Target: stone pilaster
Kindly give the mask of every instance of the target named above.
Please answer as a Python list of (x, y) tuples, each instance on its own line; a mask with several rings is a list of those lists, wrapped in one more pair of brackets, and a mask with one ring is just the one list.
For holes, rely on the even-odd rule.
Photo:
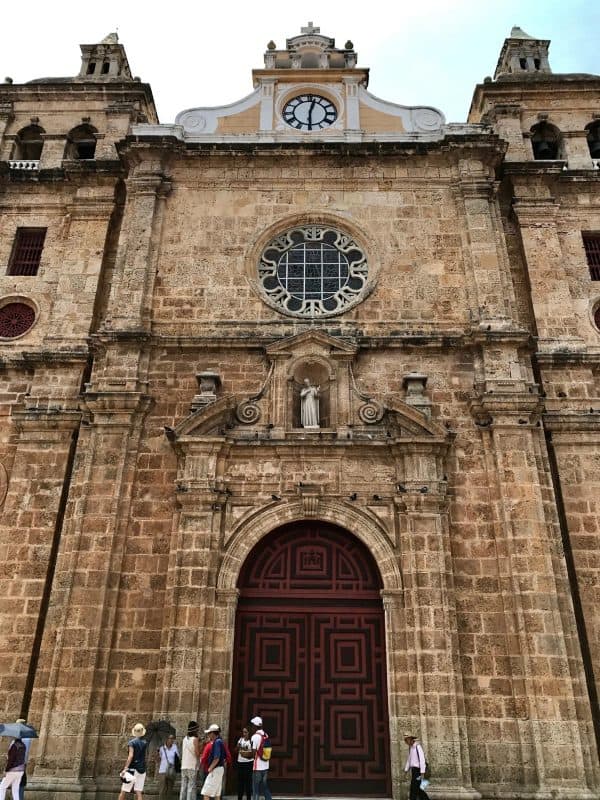
[(471, 319), (482, 327), (502, 328), (507, 326), (512, 318), (515, 301), (507, 253), (501, 226), (501, 217), (497, 202), (497, 184), (485, 173), (472, 170), (472, 162), (466, 162), (459, 164), (461, 197), (463, 202), (468, 248), (465, 255)]
[(588, 131), (583, 130), (579, 131), (566, 131), (562, 133), (564, 156), (567, 162), (569, 170), (585, 170), (594, 168), (587, 139)]
[(522, 107), (516, 103), (496, 104), (492, 110), (487, 113), (486, 117), (493, 126), (497, 134), (508, 143), (508, 147), (505, 158), (508, 161), (524, 161), (532, 158), (531, 147), (523, 135), (521, 124)]
[(162, 160), (157, 154), (154, 159), (151, 154), (133, 167), (131, 175), (127, 181), (127, 196), (111, 295), (107, 314), (106, 327), (113, 330), (128, 331), (149, 330), (152, 296), (159, 250), (158, 246), (164, 214), (164, 202), (170, 190), (170, 182), (164, 177)]
[(42, 607), (47, 581), (52, 579), (54, 539), (59, 535), (57, 522), (73, 438), (81, 416), (78, 411), (64, 411), (57, 405), (13, 410), (12, 417), (15, 431), (16, 447), (8, 480), (6, 497), (0, 520), (0, 549), (3, 554), (3, 572), (1, 586), (2, 602), (0, 648), (3, 655), (3, 666), (0, 678), (0, 711), (8, 720), (20, 715), (31, 659), (37, 655), (36, 630)]
[(522, 772), (514, 776), (515, 784), (539, 797), (550, 797), (557, 793), (562, 797), (582, 798), (589, 796), (585, 774), (588, 763), (581, 740), (576, 699), (574, 695), (567, 642), (573, 639), (575, 622), (572, 612), (560, 606), (568, 601), (564, 592), (564, 575), (557, 573), (562, 567), (560, 538), (555, 519), (550, 517), (545, 499), (551, 490), (544, 475), (544, 442), (539, 424), (540, 402), (535, 394), (511, 391), (506, 386), (504, 392), (481, 395), (473, 400), (472, 410), (480, 426), (492, 498), (499, 582), (504, 618), (504, 633), (511, 672), (510, 704), (514, 704), (519, 751), (518, 763), (522, 764)]
[[(393, 697), (398, 724), (408, 730), (416, 729), (427, 750), (435, 756), (436, 786), (445, 798), (478, 798), (479, 794), (471, 785), (469, 751), (458, 643), (455, 601), (446, 501), (444, 496), (432, 484), (431, 491), (422, 491), (426, 484), (417, 490), (415, 476), (406, 473), (405, 485), (412, 487), (399, 503), (404, 590), (405, 663), (406, 685), (404, 696)], [(411, 454), (411, 464), (420, 463), (421, 483), (429, 470), (421, 471), (428, 458), (424, 452), (419, 455)], [(402, 786), (395, 786), (394, 797), (402, 796)], [(403, 741), (398, 728), (398, 742)]]
[(41, 648), (40, 667), (45, 676), (45, 684), (34, 697), (32, 713), (41, 723), (35, 772), (31, 781), (33, 790), (78, 793), (95, 792), (97, 752), (105, 707), (110, 657), (114, 639), (136, 458), (143, 418), (150, 405), (148, 398), (138, 392), (89, 392), (85, 399), (89, 417), (81, 433), (45, 633)]
[(538, 197), (517, 196), (514, 203), (514, 211), (520, 227), (522, 244), (528, 271), (532, 302), (539, 341), (539, 352), (550, 352), (557, 349), (581, 349), (584, 344), (578, 330), (578, 317), (574, 310), (565, 268), (565, 264), (557, 229), (558, 201), (547, 195)]

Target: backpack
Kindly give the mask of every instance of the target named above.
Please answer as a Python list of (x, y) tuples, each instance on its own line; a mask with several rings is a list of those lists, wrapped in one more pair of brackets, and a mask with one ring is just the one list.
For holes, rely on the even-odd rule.
[(271, 757), (272, 753), (272, 747), (270, 738), (267, 733), (262, 733), (261, 736), (262, 737), (261, 742), (257, 751), (257, 757), (264, 761), (269, 761)]
[(226, 764), (227, 766), (231, 766), (233, 762), (233, 760), (231, 752), (229, 747), (226, 741), (224, 739), (223, 741), (225, 756)]

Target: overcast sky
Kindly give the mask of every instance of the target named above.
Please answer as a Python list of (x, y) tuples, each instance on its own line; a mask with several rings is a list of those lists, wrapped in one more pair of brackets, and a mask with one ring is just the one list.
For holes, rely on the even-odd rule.
[(340, 47), (351, 38), (359, 57), (359, 66), (371, 68), (369, 91), (395, 103), (434, 105), (444, 112), (448, 121), (465, 121), (475, 83), (493, 73), (501, 45), (515, 23), (534, 36), (551, 39), (550, 62), (554, 72), (588, 72), (600, 74), (600, 2), (596, 0), (442, 0), (324, 0), (288, 3), (283, 0), (235, 0), (159, 2), (152, 0), (106, 0), (88, 5), (65, 0), (29, 0), (13, 17), (14, 25), (5, 20), (0, 48), (0, 80), (9, 75), (17, 84), (39, 77), (76, 75), (80, 67), (79, 44), (97, 42), (116, 28), (125, 47), (133, 74), (151, 84), (161, 122), (171, 122), (182, 108), (229, 104), (252, 92), (251, 68), (263, 66), (263, 54), (270, 38), (281, 48), (311, 20)]

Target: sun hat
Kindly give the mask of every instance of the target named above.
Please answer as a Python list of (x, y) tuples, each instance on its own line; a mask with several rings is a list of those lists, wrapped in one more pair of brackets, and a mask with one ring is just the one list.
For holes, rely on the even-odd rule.
[(405, 733), (403, 737), (405, 739), (409, 738), (412, 739), (417, 739), (418, 737), (413, 733)]
[(136, 723), (133, 727), (131, 732), (134, 737), (141, 737), (145, 736), (146, 732), (146, 728), (140, 723)]
[(261, 717), (260, 716), (256, 716), (250, 720), (250, 724), (257, 726), (262, 726), (263, 722)]
[(208, 729), (207, 729), (203, 732), (208, 733), (214, 732), (216, 733), (220, 732), (220, 728), (221, 727), (216, 724), (211, 724)]

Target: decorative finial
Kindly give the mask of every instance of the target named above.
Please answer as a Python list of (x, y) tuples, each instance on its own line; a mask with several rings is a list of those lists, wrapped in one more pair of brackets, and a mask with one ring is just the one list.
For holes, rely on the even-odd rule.
[(354, 48), (353, 42), (351, 40), (347, 40), (345, 44), (345, 49), (348, 50), (353, 50)]
[(267, 45), (267, 49), (270, 50), (274, 50), (276, 49), (276, 45), (274, 41), (272, 40), (270, 40)]

